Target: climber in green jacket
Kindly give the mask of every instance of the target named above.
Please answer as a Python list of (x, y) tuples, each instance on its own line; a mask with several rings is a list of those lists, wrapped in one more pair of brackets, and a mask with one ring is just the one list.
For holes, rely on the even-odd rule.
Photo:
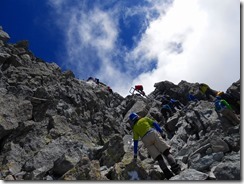
[(227, 101), (223, 99), (219, 96), (217, 96), (214, 103), (215, 105), (215, 110), (223, 115), (223, 117), (227, 118), (233, 125), (237, 125), (240, 124), (240, 120), (234, 112), (231, 106)]
[[(162, 139), (166, 137), (165, 136), (162, 130), (157, 123), (153, 120), (147, 117), (140, 117), (135, 113), (131, 113), (129, 117), (129, 118), (133, 133), (134, 147), (134, 160), (138, 159), (137, 158), (138, 144), (139, 137), (140, 138), (147, 149), (150, 155), (154, 160), (158, 161), (160, 167), (164, 173), (165, 177), (169, 180), (173, 175), (173, 173), (178, 175), (181, 170), (180, 166), (173, 157), (171, 153), (170, 152), (170, 146)], [(171, 170), (169, 170), (161, 154), (163, 154), (171, 167)]]

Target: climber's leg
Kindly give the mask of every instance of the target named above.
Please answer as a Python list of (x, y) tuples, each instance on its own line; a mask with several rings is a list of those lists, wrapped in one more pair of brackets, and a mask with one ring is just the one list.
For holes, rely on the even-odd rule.
[(173, 175), (173, 174), (168, 168), (165, 162), (164, 161), (163, 157), (161, 156), (163, 155), (160, 155), (156, 157), (156, 159), (158, 162), (160, 167), (164, 173), (165, 177), (168, 179), (170, 179)]
[(163, 155), (165, 156), (168, 162), (171, 167), (172, 172), (175, 174), (179, 174), (181, 170), (181, 167), (180, 166), (176, 161), (170, 152), (168, 148), (166, 151), (164, 151)]

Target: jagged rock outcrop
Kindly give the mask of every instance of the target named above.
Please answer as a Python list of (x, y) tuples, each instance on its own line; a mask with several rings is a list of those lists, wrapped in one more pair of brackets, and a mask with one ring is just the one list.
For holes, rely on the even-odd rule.
[[(144, 180), (161, 180), (165, 178), (157, 163), (150, 158), (144, 146), (139, 141), (139, 158), (137, 164), (132, 162), (133, 156), (133, 144), (128, 117), (131, 112), (136, 112), (142, 116), (146, 115), (157, 120), (167, 135), (166, 141), (171, 147), (172, 153), (179, 163), (184, 171), (170, 179), (173, 180), (240, 180), (240, 125), (233, 126), (230, 122), (215, 111), (213, 102), (207, 101), (204, 95), (198, 90), (198, 83), (193, 84), (183, 81), (176, 85), (168, 81), (163, 81), (155, 84), (155, 90), (147, 98), (137, 95), (129, 95), (125, 98), (116, 93), (112, 93), (106, 89), (104, 84), (100, 85), (90, 85), (87, 81), (76, 79), (72, 71), (62, 71), (56, 63), (48, 63), (37, 57), (28, 50), (28, 41), (21, 41), (15, 44), (8, 44), (10, 37), (0, 28), (0, 170), (0, 179), (5, 180)], [(167, 95), (179, 100), (184, 104), (184, 109), (178, 110), (166, 122), (160, 112), (161, 105), (159, 101), (162, 95)], [(240, 79), (228, 88), (227, 92), (240, 100)], [(198, 102), (188, 102), (187, 95), (190, 89), (199, 100)]]
[(5, 42), (6, 43), (10, 38), (10, 36), (8, 35), (9, 34), (4, 31), (3, 30), (2, 26), (0, 26), (0, 40), (4, 43)]

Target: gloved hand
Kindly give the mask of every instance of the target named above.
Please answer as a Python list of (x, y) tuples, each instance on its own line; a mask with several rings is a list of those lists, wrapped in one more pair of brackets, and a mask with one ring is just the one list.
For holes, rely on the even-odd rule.
[(162, 132), (160, 133), (162, 138), (165, 139), (166, 139), (166, 135)]

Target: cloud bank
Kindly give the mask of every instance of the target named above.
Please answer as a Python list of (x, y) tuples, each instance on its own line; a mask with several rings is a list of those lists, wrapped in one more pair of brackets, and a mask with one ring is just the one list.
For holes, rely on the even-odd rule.
[(61, 30), (63, 31), (65, 52), (61, 57), (62, 67), (69, 68), (80, 78), (85, 79), (91, 76), (97, 77), (102, 81), (111, 86), (113, 90), (124, 96), (128, 95), (130, 87), (136, 84), (142, 84), (147, 94), (154, 90), (153, 85), (157, 82), (167, 80), (177, 84), (180, 80), (185, 80), (192, 83), (199, 82), (205, 82), (215, 89), (224, 91), (234, 82), (240, 79), (240, 2), (231, 0), (219, 1), (221, 0), (176, 0), (172, 1), (158, 0), (132, 1), (128, 0), (120, 1), (110, 1), (108, 4), (98, 0), (92, 1), (79, 1), (49, 0), (49, 4), (54, 10), (53, 18)]

